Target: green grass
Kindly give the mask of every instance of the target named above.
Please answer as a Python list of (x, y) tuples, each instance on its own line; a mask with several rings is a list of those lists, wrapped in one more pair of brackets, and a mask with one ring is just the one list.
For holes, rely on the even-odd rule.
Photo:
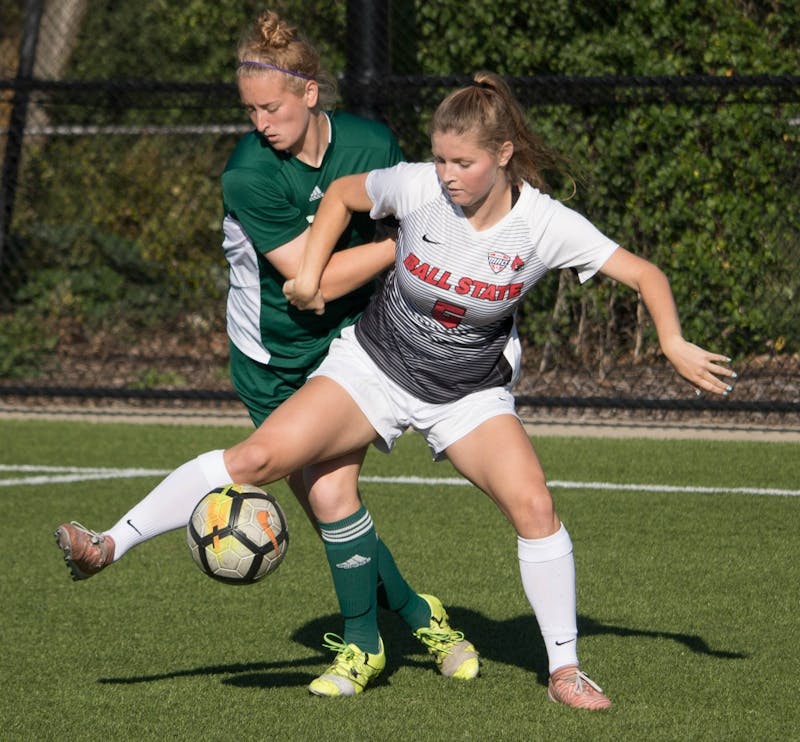
[[(403, 624), (390, 614), (380, 614), (389, 663), (378, 685), (357, 699), (328, 700), (311, 697), (304, 687), (330, 660), (320, 645), (323, 632), (340, 630), (335, 598), (320, 543), (283, 483), (270, 487), (288, 512), (291, 540), (286, 560), (276, 573), (255, 586), (233, 587), (211, 582), (193, 565), (181, 532), (172, 532), (134, 550), (110, 570), (84, 583), (72, 583), (51, 538), (58, 522), (74, 518), (96, 528), (108, 527), (159, 480), (159, 476), (64, 483), (0, 486), (4, 514), (2, 549), (2, 738), (10, 740), (313, 740), (772, 740), (793, 738), (800, 726), (796, 701), (798, 614), (800, 497), (789, 496), (555, 487), (553, 496), (575, 544), (581, 657), (585, 669), (608, 691), (616, 706), (607, 714), (578, 713), (546, 701), (546, 661), (536, 624), (520, 587), (514, 533), (485, 497), (469, 486), (365, 483), (362, 490), (379, 529), (413, 587), (442, 596), (455, 626), (462, 628), (483, 654), (482, 678), (469, 684), (441, 679)], [(694, 487), (799, 489), (800, 444), (545, 438), (535, 442), (549, 480)], [(36, 421), (0, 421), (0, 465), (172, 468), (194, 454), (236, 442), (247, 429)], [(371, 476), (452, 477), (450, 464), (432, 464), (420, 438), (409, 434), (390, 457), (370, 452), (364, 474)], [(32, 473), (0, 471), (0, 479), (24, 478)]]

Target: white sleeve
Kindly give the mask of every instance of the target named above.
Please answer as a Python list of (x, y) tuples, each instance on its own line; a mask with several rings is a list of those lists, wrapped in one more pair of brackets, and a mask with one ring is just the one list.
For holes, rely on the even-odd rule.
[(575, 268), (581, 284), (596, 274), (619, 245), (603, 234), (585, 217), (555, 200), (545, 197), (547, 201), (543, 205), (547, 213), (545, 219), (538, 223), (545, 224), (538, 241), (538, 253), (541, 260), (551, 269)]
[(440, 191), (439, 181), (433, 163), (407, 163), (403, 162), (392, 167), (370, 171), (366, 180), (366, 189), (369, 197), (373, 204), (370, 214), (371, 218), (377, 220), (392, 214), (400, 220), (418, 205), (428, 200)]

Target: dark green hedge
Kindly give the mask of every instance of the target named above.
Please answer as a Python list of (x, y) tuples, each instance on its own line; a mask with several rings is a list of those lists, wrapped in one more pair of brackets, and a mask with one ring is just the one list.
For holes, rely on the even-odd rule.
[[(767, 101), (756, 92), (733, 99), (712, 92), (688, 102), (671, 100), (554, 104), (525, 99), (536, 130), (573, 160), (579, 185), (571, 204), (631, 250), (652, 258), (670, 274), (688, 338), (735, 356), (800, 352), (797, 263), (800, 256), (798, 147), (800, 104)], [(117, 336), (131, 340), (144, 328), (159, 328), (195, 315), (202, 327), (222, 328), (226, 274), (220, 248), (218, 177), (236, 134), (190, 134), (185, 130), (165, 136), (52, 136), (28, 141), (18, 189), (13, 232), (19, 281), (12, 315), (2, 318), (0, 377), (29, 372), (39, 351), (49, 349), (67, 324), (87, 335), (114, 327)], [(427, 2), (391, 2), (391, 62), (393, 71), (406, 75), (464, 75), (483, 67), (508, 76), (739, 75), (797, 75), (800, 71), (800, 7), (793, 3), (712, 1), (591, 3), (462, 0)], [(66, 75), (71, 80), (232, 82), (235, 43), (241, 29), (264, 5), (242, 0), (137, 0), (89, 4)], [(521, 311), (520, 326), (529, 344), (555, 361), (579, 357), (591, 363), (627, 354), (639, 357), (655, 351), (652, 331), (634, 295), (601, 281), (589, 292), (566, 277), (551, 276)], [(132, 94), (122, 85), (105, 92), (43, 99), (51, 124), (140, 124), (247, 123), (231, 90), (220, 88), (205, 94)], [(297, 20), (322, 51), (331, 71), (342, 73), (346, 60), (345, 2), (276, 2), (286, 16)], [(396, 96), (383, 110), (411, 157), (427, 156), (425, 123), (440, 93), (431, 97)], [(31, 342), (26, 327), (47, 341)], [(567, 196), (569, 187), (561, 183), (557, 194)]]

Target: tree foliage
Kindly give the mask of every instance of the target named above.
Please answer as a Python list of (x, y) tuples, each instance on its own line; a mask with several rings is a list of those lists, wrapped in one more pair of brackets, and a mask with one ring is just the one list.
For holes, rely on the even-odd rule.
[[(247, 122), (231, 86), (211, 93), (130, 95), (122, 83), (133, 80), (231, 83), (238, 35), (265, 5), (253, 0), (117, 0), (93, 1), (66, 71), (69, 80), (114, 82), (105, 92), (50, 99), (49, 115), (54, 124), (174, 124), (174, 134), (51, 137), (29, 143), (15, 211), (14, 238), (23, 249), (27, 282), (16, 303), (44, 307), (55, 322), (77, 315), (86, 333), (112, 321), (138, 326), (159, 324), (167, 317), (193, 311), (221, 322), (226, 275), (221, 253), (219, 175), (236, 135), (186, 133), (187, 124)], [(797, 264), (800, 248), (797, 200), (800, 105), (760, 100), (756, 92), (733, 99), (709, 94), (687, 101), (669, 97), (584, 105), (523, 100), (536, 131), (573, 160), (579, 188), (570, 203), (621, 244), (658, 262), (671, 277), (688, 338), (734, 355), (800, 351)], [(393, 0), (390, 14), (391, 66), (396, 74), (463, 76), (482, 68), (508, 76), (596, 76), (646, 76), (800, 74), (800, 5), (768, 0), (627, 0), (618, 3), (524, 2), (517, 0)], [(550, 276), (527, 301), (519, 317), (524, 338), (551, 357), (595, 363), (624, 352), (639, 357), (655, 350), (653, 333), (634, 295), (602, 281), (589, 293), (567, 277)], [(318, 47), (329, 70), (341, 75), (347, 58), (346, 2), (285, 0), (272, 6), (300, 26)], [(427, 156), (426, 121), (445, 89), (413, 97), (396, 96), (384, 112), (411, 157)], [(570, 196), (570, 183), (555, 183), (559, 197)]]

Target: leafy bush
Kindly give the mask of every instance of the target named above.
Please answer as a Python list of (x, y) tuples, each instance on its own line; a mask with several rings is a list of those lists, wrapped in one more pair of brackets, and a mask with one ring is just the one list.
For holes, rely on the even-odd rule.
[[(523, 98), (537, 131), (575, 162), (580, 186), (570, 203), (623, 245), (654, 260), (670, 275), (688, 338), (734, 355), (800, 352), (797, 263), (800, 250), (798, 147), (800, 104), (764, 101), (757, 90), (735, 96), (699, 92), (687, 98), (657, 89), (652, 100), (631, 90), (614, 103), (557, 104)], [(26, 327), (56, 338), (69, 323), (86, 335), (115, 323), (131, 332), (189, 313), (218, 318), (223, 312), (227, 275), (221, 252), (219, 176), (237, 135), (175, 131), (156, 135), (53, 136), (28, 142), (18, 187), (12, 237), (21, 250), (23, 284), (12, 300), (18, 312), (0, 333), (5, 361), (0, 376), (30, 365), (42, 344), (21, 339)], [(612, 4), (527, 4), (512, 0), (441, 0), (435, 3), (397, 0), (391, 4), (391, 65), (398, 74), (463, 76), (484, 67), (508, 76), (557, 76), (798, 74), (800, 10), (790, 4), (641, 0)], [(123, 83), (132, 79), (232, 83), (235, 45), (240, 31), (264, 6), (251, 0), (191, 0), (177, 5), (163, 0), (95, 4), (85, 16), (66, 75), (72, 79), (117, 81), (105, 94), (54, 95), (46, 111), (51, 123), (187, 125), (204, 122), (248, 124), (231, 85), (210, 93), (130, 94)], [(635, 295), (601, 280), (588, 292), (568, 277), (551, 276), (530, 295), (520, 313), (520, 327), (527, 342), (556, 362), (578, 359), (593, 365), (614, 356), (646, 357), (656, 351), (654, 333)], [(273, 5), (312, 37), (331, 72), (343, 73), (348, 55), (345, 2), (287, 0)], [(394, 127), (410, 158), (428, 157), (427, 120), (448, 87), (433, 84), (412, 95), (390, 90), (381, 112)], [(569, 183), (556, 183), (557, 196), (569, 196)]]

